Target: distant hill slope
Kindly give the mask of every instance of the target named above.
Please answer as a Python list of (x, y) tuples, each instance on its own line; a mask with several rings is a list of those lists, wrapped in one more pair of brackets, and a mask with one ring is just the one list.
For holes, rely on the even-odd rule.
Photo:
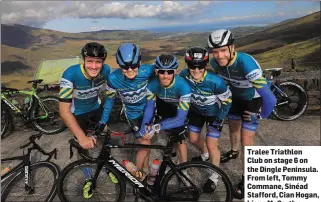
[[(136, 31), (120, 30), (103, 30), (95, 32), (72, 33), (68, 33), (19, 25), (5, 25), (1, 24), (2, 52), (2, 82), (11, 82), (10, 85), (22, 85), (27, 80), (32, 78), (38, 65), (41, 60), (56, 59), (61, 59), (73, 56), (79, 56), (80, 50), (84, 44), (90, 41), (97, 41), (103, 44), (107, 47), (109, 52), (106, 62), (113, 67), (117, 67), (115, 59), (115, 52), (121, 43), (128, 42), (132, 42), (139, 45), (143, 53), (142, 63), (152, 63), (157, 55), (164, 53), (171, 53), (176, 55), (180, 61), (180, 70), (185, 66), (183, 58), (186, 48), (196, 45), (206, 46), (208, 33), (156, 33), (140, 30)], [(287, 20), (280, 23), (264, 27), (242, 27), (231, 29), (236, 36), (236, 50), (245, 52), (253, 55), (258, 61), (263, 68), (274, 66), (290, 67), (292, 57), (304, 62), (316, 62), (320, 61), (320, 11), (300, 18)], [(16, 79), (18, 75), (20, 79)]]

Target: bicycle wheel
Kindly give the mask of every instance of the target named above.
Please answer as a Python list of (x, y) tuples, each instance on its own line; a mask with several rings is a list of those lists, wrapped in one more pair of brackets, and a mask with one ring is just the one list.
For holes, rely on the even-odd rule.
[(14, 129), (13, 118), (10, 110), (2, 101), (1, 104), (1, 139), (2, 139), (10, 135), (10, 134)]
[[(233, 199), (233, 186), (230, 180), (226, 174), (219, 168), (207, 162), (187, 162), (178, 165), (178, 170), (182, 171), (185, 175), (195, 186), (193, 186), (185, 179), (181, 175), (170, 170), (166, 174), (163, 179), (161, 185), (161, 192), (160, 190), (161, 198), (166, 198), (166, 201), (220, 201), (231, 202)], [(203, 187), (206, 181), (214, 174), (217, 181), (217, 186), (214, 192), (210, 193), (206, 193), (203, 191)]]
[(33, 193), (25, 190), (25, 171), (23, 167), (15, 173), (13, 178), (4, 186), (1, 196), (1, 201), (43, 201), (48, 202), (53, 200), (56, 193), (56, 181), (58, 177), (59, 173), (59, 168), (55, 163), (49, 162), (44, 161), (42, 162), (38, 162), (30, 165), (29, 169), (30, 175), (30, 179), (29, 179), (32, 183)]
[[(298, 118), (307, 110), (308, 104), (308, 96), (306, 92), (303, 87), (302, 88), (299, 84), (292, 82), (284, 82), (279, 84), (279, 86), (280, 90), (284, 93), (279, 92), (278, 89), (274, 88), (273, 92), (277, 99), (277, 103), (273, 111), (273, 113), (277, 118), (281, 120), (288, 121), (294, 120)], [(287, 96), (282, 95), (283, 93)]]
[[(48, 135), (55, 134), (59, 133), (66, 129), (66, 127), (63, 121), (60, 117), (59, 112), (59, 100), (57, 97), (53, 96), (48, 96), (40, 98), (43, 106), (42, 106), (38, 103), (34, 105), (33, 105), (31, 113), (31, 119), (37, 119), (31, 123), (36, 127), (36, 129)], [(48, 113), (48, 115), (46, 115), (46, 110)]]
[[(65, 167), (61, 173), (57, 185), (58, 195), (61, 201), (67, 202), (70, 201), (114, 201), (120, 202), (124, 201), (126, 193), (125, 189), (126, 189), (124, 180), (116, 170), (106, 164), (103, 168), (98, 175), (96, 182), (96, 186), (93, 190), (93, 194), (92, 197), (84, 199), (83, 194), (83, 189), (85, 180), (89, 178), (93, 178), (94, 175), (98, 166), (97, 162), (81, 159), (70, 164)], [(118, 183), (113, 183), (109, 177), (108, 173), (112, 173), (118, 181)]]

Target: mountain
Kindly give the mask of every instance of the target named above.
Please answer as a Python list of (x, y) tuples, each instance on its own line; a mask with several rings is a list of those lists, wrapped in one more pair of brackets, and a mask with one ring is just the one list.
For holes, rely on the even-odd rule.
[[(25, 86), (25, 82), (33, 77), (41, 60), (53, 60), (79, 56), (82, 46), (89, 41), (97, 41), (105, 45), (108, 50), (108, 54), (106, 63), (113, 67), (118, 67), (115, 58), (115, 53), (120, 44), (126, 42), (133, 42), (140, 46), (142, 53), (142, 63), (152, 63), (157, 55), (164, 53), (170, 53), (174, 54), (178, 57), (181, 69), (185, 66), (183, 58), (186, 48), (197, 45), (206, 46), (208, 34), (215, 28), (204, 32), (200, 31), (195, 32), (191, 30), (188, 32), (161, 32), (157, 33), (150, 30), (103, 30), (94, 32), (68, 33), (45, 29), (35, 28), (16, 24), (10, 25), (1, 24), (1, 47), (2, 81), (13, 86)], [(263, 26), (247, 26), (231, 28), (236, 37), (235, 44), (236, 50), (252, 54), (254, 58), (258, 60), (262, 68), (281, 65), (285, 68), (290, 68), (292, 57), (301, 62), (316, 62), (320, 61), (320, 11), (297, 19), (291, 19), (271, 25)]]

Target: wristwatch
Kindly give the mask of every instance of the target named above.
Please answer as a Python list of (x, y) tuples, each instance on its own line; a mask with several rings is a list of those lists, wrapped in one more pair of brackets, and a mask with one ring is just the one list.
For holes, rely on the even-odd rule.
[(152, 129), (157, 133), (159, 133), (160, 129), (160, 124), (156, 124), (152, 126)]

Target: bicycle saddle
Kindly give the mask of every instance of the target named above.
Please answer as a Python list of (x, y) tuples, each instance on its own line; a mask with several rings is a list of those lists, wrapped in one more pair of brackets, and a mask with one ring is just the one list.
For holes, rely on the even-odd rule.
[(42, 82), (44, 80), (42, 79), (36, 79), (38, 80), (33, 80), (27, 81), (28, 85), (29, 83), (33, 83), (37, 84)]
[(275, 77), (275, 76), (279, 76), (281, 74), (281, 70), (284, 68), (269, 68), (271, 69), (266, 69), (263, 71), (272, 71), (271, 75)]

